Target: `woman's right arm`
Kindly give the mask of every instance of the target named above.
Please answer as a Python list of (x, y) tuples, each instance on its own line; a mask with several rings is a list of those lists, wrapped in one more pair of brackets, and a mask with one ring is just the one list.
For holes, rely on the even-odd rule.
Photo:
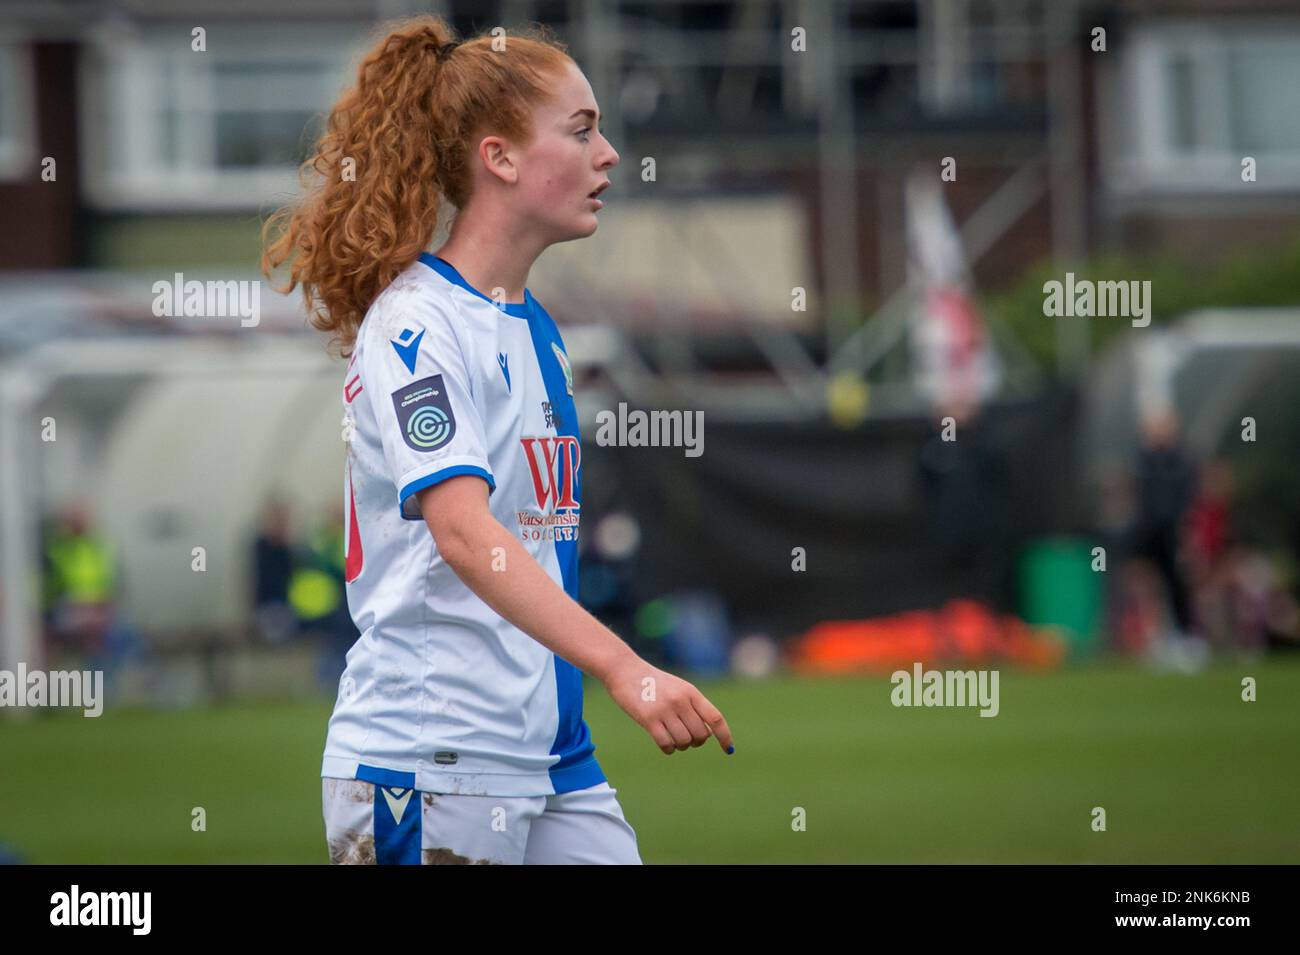
[(569, 596), (488, 509), (488, 484), (475, 476), (461, 474), (417, 493), (421, 511), (442, 558), (472, 591), (503, 618), (582, 671), (600, 680), (620, 707), (644, 727), (665, 754), (703, 744), (713, 734), (725, 752), (733, 751), (732, 735), (723, 716), (694, 685), (643, 661), (627, 644)]

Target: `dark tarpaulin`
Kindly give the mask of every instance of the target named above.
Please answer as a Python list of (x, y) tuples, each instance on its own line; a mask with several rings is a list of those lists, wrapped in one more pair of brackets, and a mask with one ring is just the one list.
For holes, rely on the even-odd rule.
[[(642, 542), (632, 573), (635, 603), (678, 590), (714, 589), (722, 595), (740, 632), (753, 629), (784, 638), (823, 620), (862, 617), (938, 606), (954, 595), (981, 597), (1003, 611), (1014, 611), (1014, 561), (1019, 545), (1032, 536), (1081, 531), (1086, 525), (1077, 437), (1078, 403), (1071, 393), (1049, 392), (1033, 400), (987, 407), (982, 429), (958, 426), (956, 443), (940, 443), (930, 420), (870, 420), (850, 432), (827, 423), (729, 423), (704, 413), (704, 454), (687, 458), (682, 448), (600, 447), (591, 433), (583, 437), (583, 553), (587, 554), (598, 518), (614, 508), (629, 508), (641, 522)], [(792, 570), (794, 547), (806, 549), (806, 571)]]

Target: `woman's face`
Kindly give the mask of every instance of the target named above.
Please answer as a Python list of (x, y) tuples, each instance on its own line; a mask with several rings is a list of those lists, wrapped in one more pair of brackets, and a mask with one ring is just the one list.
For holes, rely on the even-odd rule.
[(533, 110), (534, 139), (520, 154), (519, 213), (531, 220), (548, 244), (590, 236), (597, 230), (597, 211), (603, 203), (590, 195), (609, 183), (607, 172), (619, 162), (619, 155), (598, 129), (599, 112), (588, 80), (576, 65), (570, 64), (557, 80), (552, 97)]

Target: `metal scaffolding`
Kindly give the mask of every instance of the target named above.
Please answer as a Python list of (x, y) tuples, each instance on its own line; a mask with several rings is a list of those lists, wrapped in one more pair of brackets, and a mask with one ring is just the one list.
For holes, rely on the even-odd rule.
[[(926, 117), (941, 121), (974, 115), (976, 80), (992, 69), (1023, 67), (1041, 71), (1046, 79), (1040, 108), (1047, 118), (1038, 148), (1011, 165), (1006, 180), (960, 227), (969, 262), (978, 262), (1028, 210), (1046, 198), (1051, 210), (1051, 253), (1057, 262), (1078, 264), (1086, 254), (1086, 199), (1082, 169), (1081, 73), (1077, 46), (1078, 0), (918, 0), (915, 4), (867, 0), (743, 0), (726, 6), (690, 0), (569, 0), (564, 35), (605, 107), (609, 135), (626, 154), (652, 133), (642, 96), (647, 85), (675, 102), (683, 149), (703, 150), (730, 137), (745, 137), (747, 165), (784, 175), (797, 165), (815, 170), (820, 186), (816, 212), (822, 339), (821, 349), (787, 329), (745, 327), (740, 331), (770, 366), (771, 387), (780, 393), (762, 405), (814, 415), (824, 410), (827, 382), (836, 373), (872, 374), (905, 334), (911, 296), (905, 282), (892, 287), (870, 315), (863, 312), (859, 178), (874, 145), (861, 131), (872, 104), (863, 100), (862, 78), (880, 75), (907, 80), (896, 96)], [(722, 401), (719, 385), (699, 372), (689, 341), (677, 332), (660, 336), (652, 367), (628, 357), (631, 339), (613, 332), (600, 352), (610, 358), (609, 339), (621, 340), (619, 382), (642, 390), (630, 398)], [(1087, 342), (1078, 323), (1061, 322), (1057, 345), (1059, 370), (1075, 373), (1086, 358)], [(914, 412), (919, 404), (903, 383), (886, 381), (874, 390), (873, 413)], [(532, 0), (510, 0), (501, 11), (513, 21), (554, 14), (555, 5)], [(812, 129), (811, 155), (793, 156), (784, 143), (791, 128)], [(1004, 327), (993, 333), (1022, 365), (1030, 360)], [(617, 328), (618, 315), (594, 315), (594, 320)], [(723, 6), (725, 20), (704, 18)], [(752, 394), (736, 403), (753, 407)]]

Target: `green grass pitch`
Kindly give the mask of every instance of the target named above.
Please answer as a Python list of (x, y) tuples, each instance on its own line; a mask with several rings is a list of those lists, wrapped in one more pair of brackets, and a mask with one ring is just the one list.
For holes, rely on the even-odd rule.
[[(601, 762), (650, 863), (966, 863), (1300, 863), (1300, 662), (1274, 660), (1218, 666), (1196, 676), (1158, 675), (1131, 668), (1095, 666), (1048, 674), (1001, 672), (1000, 715), (982, 719), (975, 708), (894, 708), (887, 677), (702, 683), (700, 688), (724, 711), (735, 734), (737, 753), (729, 758), (714, 744), (665, 757), (642, 730), (617, 710), (597, 683), (586, 685), (586, 713)], [(322, 863), (325, 857), (318, 770), (330, 702), (232, 705), (173, 712), (108, 710), (97, 720), (64, 711), (24, 722), (0, 721), (0, 840), (36, 863)], [(1258, 701), (1241, 701), (1242, 676), (1258, 680)], [(206, 809), (206, 832), (191, 831), (192, 808)], [(1092, 809), (1106, 811), (1106, 832), (1092, 831)], [(791, 827), (797, 807), (805, 812), (806, 830)]]

